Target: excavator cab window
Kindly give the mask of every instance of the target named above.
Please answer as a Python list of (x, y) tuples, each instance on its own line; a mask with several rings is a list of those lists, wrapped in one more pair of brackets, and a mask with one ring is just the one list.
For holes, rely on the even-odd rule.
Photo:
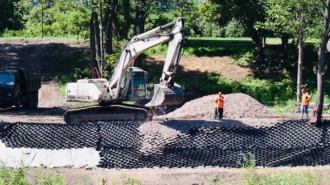
[(130, 99), (135, 100), (140, 100), (145, 98), (146, 96), (146, 79), (145, 72), (143, 71), (136, 71), (135, 73), (134, 71), (131, 80), (131, 85), (129, 90), (128, 93), (130, 97)]

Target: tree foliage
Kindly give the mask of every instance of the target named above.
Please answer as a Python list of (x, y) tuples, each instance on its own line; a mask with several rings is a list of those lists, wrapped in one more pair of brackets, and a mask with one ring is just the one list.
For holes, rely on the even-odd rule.
[[(260, 26), (266, 29), (270, 29), (274, 32), (281, 37), (291, 37), (298, 42), (298, 50), (297, 81), (297, 93), (296, 102), (299, 103), (301, 95), (301, 90), (303, 83), (303, 67), (304, 45), (304, 41), (313, 33), (316, 28), (319, 28), (320, 22), (318, 19), (315, 19), (315, 15), (317, 15), (317, 11), (314, 6), (318, 3), (314, 0), (309, 1), (293, 0), (288, 0), (284, 1), (280, 0), (263, 0), (263, 4), (265, 5), (266, 15), (267, 13), (266, 20), (267, 21), (259, 23)], [(287, 40), (282, 39), (282, 45), (286, 44)], [(285, 54), (283, 54), (283, 61), (287, 60)], [(285, 48), (282, 49), (285, 50)]]
[(25, 13), (21, 11), (23, 10), (17, 6), (17, 3), (20, 1), (18, 0), (0, 0), (0, 10), (1, 14), (0, 19), (0, 32), (2, 32), (6, 29), (12, 30), (13, 29), (18, 29), (22, 28), (23, 24), (22, 19), (22, 14)]
[(85, 7), (87, 6), (81, 2), (77, 2), (74, 0), (54, 0), (53, 3), (49, 2), (49, 1), (41, 3), (32, 3), (28, 0), (22, 0), (17, 3), (17, 7), (25, 14), (21, 21), (25, 21), (24, 28), (25, 26), (24, 32), (26, 37), (40, 37), (41, 35), (48, 36), (66, 36), (71, 35), (84, 38), (88, 36), (89, 23), (90, 9)]
[(204, 6), (202, 10), (205, 16), (211, 21), (216, 21), (220, 25), (225, 25), (229, 23), (233, 18), (240, 22), (240, 23), (244, 28), (247, 34), (251, 37), (253, 41), (256, 45), (258, 50), (258, 58), (256, 62), (251, 67), (256, 77), (260, 77), (260, 71), (265, 70), (267, 66), (264, 64), (265, 58), (264, 47), (265, 43), (266, 31), (262, 28), (256, 26), (256, 22), (265, 22), (266, 16), (265, 10), (263, 4), (258, 0), (243, 1), (239, 0), (208, 0)]

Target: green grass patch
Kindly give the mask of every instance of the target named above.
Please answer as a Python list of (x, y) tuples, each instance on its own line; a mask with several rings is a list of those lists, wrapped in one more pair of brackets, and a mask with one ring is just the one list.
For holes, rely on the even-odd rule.
[(268, 106), (267, 105), (267, 109), (274, 113), (275, 114), (282, 114), (291, 113), (295, 110), (296, 106), (296, 100), (294, 99), (288, 99), (290, 100), (275, 101), (274, 105)]
[(37, 169), (36, 173), (32, 172), (31, 168), (27, 167), (26, 168), (22, 161), (20, 167), (16, 168), (7, 167), (5, 162), (1, 161), (0, 162), (0, 185), (30, 185), (34, 184), (39, 185), (63, 185), (67, 184), (64, 180), (63, 176), (58, 173), (50, 171), (48, 168), (43, 168)]
[[(255, 168), (244, 170), (243, 170), (242, 174), (243, 178), (243, 182), (240, 184), (245, 185), (267, 185), (271, 184), (276, 185), (292, 185), (296, 184), (303, 185), (321, 185), (321, 173), (318, 171), (312, 171), (306, 170), (298, 172), (290, 171), (269, 172), (265, 173), (257, 173)], [(267, 171), (267, 169), (264, 170)]]
[[(316, 185), (321, 183), (321, 173), (318, 171), (313, 171), (306, 170), (300, 171), (294, 172), (296, 171), (283, 171), (273, 172), (261, 173), (257, 173), (256, 166), (256, 160), (254, 154), (249, 153), (247, 154), (242, 154), (242, 160), (238, 162), (242, 169), (243, 169), (241, 174), (243, 178), (242, 185), (255, 185), (284, 184), (291, 184), (312, 185)], [(263, 170), (267, 172), (267, 169)]]
[[(27, 167), (26, 168), (22, 161), (20, 167), (16, 168), (7, 167), (5, 162), (0, 161), (0, 185), (66, 185), (68, 184), (65, 180), (63, 176), (59, 173), (46, 167), (44, 168), (33, 168)], [(111, 184), (116, 185), (141, 185), (143, 180), (132, 178), (127, 175), (123, 174), (120, 179), (115, 179), (111, 181)], [(97, 184), (104, 185), (109, 183), (107, 178), (103, 178), (98, 180)], [(84, 181), (79, 180), (74, 184), (93, 184), (93, 182), (86, 182), (86, 178)], [(90, 179), (87, 181), (91, 181)]]

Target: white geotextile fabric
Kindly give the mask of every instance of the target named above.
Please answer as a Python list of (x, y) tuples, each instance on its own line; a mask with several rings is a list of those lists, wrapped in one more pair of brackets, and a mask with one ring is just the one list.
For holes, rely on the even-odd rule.
[(0, 140), (0, 161), (4, 162), (4, 165), (10, 167), (21, 167), (23, 162), (24, 166), (39, 167), (46, 166), (51, 168), (58, 167), (67, 167), (82, 168), (95, 167), (99, 164), (100, 160), (99, 152), (93, 148), (71, 149), (66, 149), (54, 150), (44, 149), (22, 148), (7, 148)]

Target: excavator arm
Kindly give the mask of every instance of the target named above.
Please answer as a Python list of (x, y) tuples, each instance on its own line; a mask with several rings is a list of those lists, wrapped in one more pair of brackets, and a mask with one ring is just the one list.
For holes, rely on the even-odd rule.
[[(151, 101), (145, 106), (155, 106), (176, 105), (181, 103), (183, 99), (183, 90), (176, 84), (174, 84), (174, 78), (179, 62), (182, 44), (184, 37), (184, 18), (178, 18), (177, 20), (162, 26), (160, 26), (145, 33), (135, 36), (131, 40), (122, 51), (114, 72), (109, 81), (108, 87), (113, 93), (113, 99), (125, 99), (129, 83), (121, 83), (122, 80), (128, 72), (130, 67), (132, 67), (136, 58), (147, 49), (154, 47), (165, 42), (169, 42), (167, 54), (159, 84), (154, 84), (154, 95)], [(164, 31), (164, 29), (174, 24), (174, 28), (170, 31)]]
[[(144, 121), (150, 118), (150, 107), (163, 106), (169, 106), (181, 104), (184, 98), (184, 94), (182, 89), (178, 84), (174, 83), (174, 79), (178, 65), (179, 65), (181, 49), (184, 38), (184, 19), (181, 17), (174, 21), (141, 34), (134, 37), (131, 40), (123, 49), (119, 57), (115, 68), (109, 80), (103, 78), (78, 80), (77, 83), (67, 83), (66, 96), (68, 102), (74, 101), (85, 102), (98, 102), (99, 105), (83, 107), (69, 110), (64, 114), (64, 119), (66, 123), (92, 122), (99, 121), (127, 120)], [(143, 106), (137, 105), (125, 104), (122, 102), (132, 100), (128, 94), (132, 86), (133, 79), (137, 78), (137, 73), (144, 70), (137, 71), (134, 65), (135, 59), (142, 53), (148, 49), (167, 42), (168, 42), (168, 48), (161, 77), (159, 84), (154, 84), (154, 92), (151, 101)], [(169, 30), (165, 30), (172, 25), (173, 29)], [(138, 96), (139, 100), (144, 96)], [(143, 83), (145, 86), (145, 78)]]

